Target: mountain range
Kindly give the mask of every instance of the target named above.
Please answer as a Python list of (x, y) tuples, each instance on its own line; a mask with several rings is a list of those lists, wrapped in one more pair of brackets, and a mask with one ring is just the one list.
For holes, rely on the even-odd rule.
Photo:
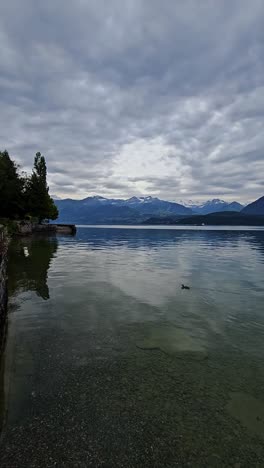
[(192, 209), (193, 213), (205, 215), (205, 214), (209, 214), (214, 212), (231, 211), (235, 211), (240, 212), (244, 207), (243, 205), (235, 201), (230, 203), (220, 199), (212, 199), (214, 200), (209, 200), (205, 202), (202, 202), (198, 203), (191, 200), (190, 200), (186, 202), (182, 201), (183, 205)]
[(124, 223), (129, 224), (136, 223), (140, 223), (147, 219), (152, 215), (161, 216), (171, 215), (180, 216), (187, 216), (192, 214), (192, 210), (179, 204), (171, 202), (164, 201), (157, 198), (149, 197), (133, 197), (126, 200), (120, 199), (109, 199), (99, 196), (94, 196), (79, 200), (66, 199), (64, 200), (54, 200), (59, 210), (59, 222), (69, 222), (81, 224), (111, 224)]
[(242, 212), (243, 214), (260, 215), (264, 215), (264, 196), (262, 197), (243, 208)]
[(224, 212), (242, 212), (245, 208), (240, 203), (236, 202), (229, 203), (219, 199), (215, 199), (199, 204), (191, 201), (178, 203), (169, 201), (161, 200), (156, 197), (147, 196), (143, 197), (134, 197), (127, 199), (111, 199), (99, 196), (92, 196), (81, 200), (67, 199), (59, 199), (55, 197), (55, 202), (60, 212), (58, 222), (64, 223), (87, 224), (139, 224), (146, 221), (153, 216), (160, 219), (161, 222), (167, 218), (180, 219), (194, 215), (206, 215), (211, 213)]

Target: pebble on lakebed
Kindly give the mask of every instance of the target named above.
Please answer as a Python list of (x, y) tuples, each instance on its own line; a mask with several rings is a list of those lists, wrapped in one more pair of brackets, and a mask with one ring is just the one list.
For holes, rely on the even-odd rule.
[(227, 405), (227, 409), (230, 414), (236, 419), (252, 434), (264, 439), (264, 402), (253, 397), (245, 393), (239, 392), (232, 392), (230, 395), (231, 398)]
[(137, 342), (136, 345), (139, 349), (146, 350), (159, 350), (169, 355), (172, 355), (178, 358), (184, 358), (188, 357), (197, 360), (205, 360), (208, 356), (207, 351), (201, 339), (191, 336), (184, 330), (175, 326), (165, 325), (167, 326), (152, 327), (148, 332), (146, 337), (142, 340)]

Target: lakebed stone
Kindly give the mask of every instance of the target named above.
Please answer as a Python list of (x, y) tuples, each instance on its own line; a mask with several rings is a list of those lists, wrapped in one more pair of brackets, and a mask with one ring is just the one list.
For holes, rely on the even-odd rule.
[(208, 354), (205, 345), (201, 339), (191, 336), (188, 332), (181, 328), (169, 325), (165, 325), (161, 326), (155, 326), (149, 329), (144, 339), (136, 343), (136, 345), (139, 349), (146, 350), (160, 350), (166, 354), (174, 356), (178, 358), (184, 358), (188, 357), (197, 360), (203, 360), (207, 358)]
[(262, 439), (264, 439), (264, 401), (258, 399), (248, 394), (240, 392), (232, 392), (230, 395), (230, 400), (227, 405), (227, 411), (237, 420), (253, 435), (257, 436)]

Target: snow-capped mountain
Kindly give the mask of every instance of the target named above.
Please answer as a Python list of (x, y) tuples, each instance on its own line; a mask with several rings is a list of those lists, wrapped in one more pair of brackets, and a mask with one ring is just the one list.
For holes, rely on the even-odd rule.
[(184, 206), (192, 209), (194, 207), (200, 206), (205, 202), (203, 202), (199, 200), (194, 200), (188, 199), (190, 200), (179, 200), (178, 203), (182, 204)]
[(59, 222), (70, 222), (82, 224), (105, 223), (105, 224), (116, 223), (139, 223), (151, 217), (166, 217), (190, 216), (194, 214), (207, 214), (226, 211), (241, 211), (243, 207), (240, 203), (234, 202), (231, 203), (218, 199), (209, 200), (205, 202), (200, 202), (192, 200), (182, 201), (179, 203), (162, 200), (156, 197), (148, 196), (134, 196), (128, 199), (111, 199), (97, 195), (88, 197), (82, 200), (71, 200), (73, 199), (60, 200), (55, 198), (55, 202), (59, 210)]
[(156, 201), (160, 200), (158, 198), (154, 198), (151, 196), (144, 196), (138, 197), (134, 196), (126, 200), (125, 201), (126, 204), (130, 204), (147, 203), (153, 203), (151, 202)]
[(185, 201), (185, 202), (181, 200), (181, 204), (192, 209), (193, 212), (199, 214), (208, 214), (216, 212), (229, 211), (235, 211), (239, 212), (243, 209), (243, 205), (235, 201), (230, 203), (220, 199), (212, 199), (214, 200), (209, 200), (205, 202), (202, 202), (190, 200)]
[(189, 208), (182, 205), (178, 203), (161, 200), (156, 197), (146, 196), (144, 197), (133, 197), (127, 200), (125, 200), (121, 203), (124, 205), (135, 209), (141, 213), (155, 215), (173, 214), (182, 215), (188, 215), (192, 214), (192, 210)]
[(73, 200), (69, 199), (63, 200), (54, 200), (59, 210), (59, 222), (88, 223), (108, 223), (115, 222), (124, 223), (122, 222), (131, 223), (140, 222), (152, 216), (158, 216), (162, 217), (170, 215), (176, 216), (187, 215), (192, 215), (193, 213), (191, 209), (180, 204), (172, 202), (161, 200), (155, 197), (148, 196), (144, 197), (133, 197), (126, 200), (120, 199), (109, 199), (99, 196), (94, 196), (79, 200)]

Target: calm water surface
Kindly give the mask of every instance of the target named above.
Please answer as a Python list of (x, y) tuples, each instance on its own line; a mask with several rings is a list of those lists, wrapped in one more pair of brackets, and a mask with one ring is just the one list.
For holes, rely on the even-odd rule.
[[(0, 407), (2, 432), (0, 454), (0, 466), (9, 468), (48, 467), (188, 467), (264, 467), (264, 230), (210, 230), (140, 229), (96, 227), (80, 227), (75, 237), (38, 237), (13, 240), (10, 250), (9, 275), (9, 315), (6, 348), (2, 361), (0, 379)], [(182, 283), (190, 286), (191, 290), (181, 290)]]

